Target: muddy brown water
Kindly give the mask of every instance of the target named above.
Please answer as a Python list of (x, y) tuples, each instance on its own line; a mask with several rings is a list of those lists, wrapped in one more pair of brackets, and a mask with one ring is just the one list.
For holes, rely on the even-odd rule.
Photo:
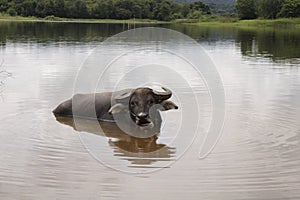
[[(97, 123), (89, 120), (78, 120), (76, 127), (70, 118), (55, 118), (51, 112), (61, 101), (71, 97), (78, 72), (85, 60), (102, 41), (109, 37), (126, 30), (128, 24), (35, 23), (31, 22), (0, 22), (0, 93), (0, 98), (0, 199), (273, 199), (300, 199), (300, 175), (300, 34), (299, 29), (249, 29), (200, 27), (179, 25), (165, 25), (163, 26), (184, 33), (197, 41), (214, 63), (219, 72), (223, 82), (226, 95), (226, 116), (222, 136), (213, 151), (204, 159), (199, 159), (199, 150), (205, 131), (210, 124), (211, 108), (208, 92), (203, 83), (184, 67), (181, 72), (191, 81), (191, 86), (201, 98), (198, 102), (200, 121), (198, 132), (194, 135), (195, 123), (193, 119), (187, 120), (188, 125), (180, 139), (174, 140), (179, 129), (178, 121), (187, 119), (192, 116), (175, 111), (163, 113), (164, 124), (159, 137), (146, 140), (135, 139), (125, 135), (113, 124), (103, 122), (100, 131)], [(178, 84), (178, 78), (165, 70), (157, 74), (168, 80), (168, 85), (178, 91), (173, 100), (191, 110), (195, 108), (188, 90), (183, 86)], [(106, 90), (114, 89), (110, 85), (123, 71), (111, 72), (111, 79), (105, 80)], [(125, 76), (123, 82), (127, 87), (132, 85), (130, 76)], [(146, 77), (140, 77), (139, 81), (151, 81)], [(141, 51), (140, 56), (151, 53)], [(132, 75), (140, 74), (136, 70)]]

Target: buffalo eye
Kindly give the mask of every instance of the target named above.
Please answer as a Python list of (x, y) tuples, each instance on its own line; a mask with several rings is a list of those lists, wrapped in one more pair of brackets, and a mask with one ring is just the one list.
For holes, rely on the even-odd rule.
[(131, 101), (130, 104), (132, 106), (136, 106), (137, 104), (137, 102), (135, 101)]
[(148, 102), (147, 103), (151, 105), (155, 102), (152, 100), (148, 100)]

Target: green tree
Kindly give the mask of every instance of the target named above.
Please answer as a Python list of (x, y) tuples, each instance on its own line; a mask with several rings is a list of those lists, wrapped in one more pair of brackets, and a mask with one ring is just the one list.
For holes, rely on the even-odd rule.
[(190, 7), (189, 4), (184, 4), (181, 9), (181, 13), (183, 17), (187, 17), (187, 15), (188, 15), (190, 11)]
[(195, 10), (191, 12), (187, 15), (187, 18), (192, 19), (200, 19), (202, 15), (202, 12), (197, 10)]
[(131, 11), (123, 8), (116, 8), (115, 18), (118, 19), (130, 19), (132, 15)]
[(65, 2), (66, 12), (66, 17), (73, 18), (88, 18), (88, 13), (87, 8), (86, 1), (82, 0), (76, 0), (74, 1), (67, 1)]
[(275, 19), (280, 11), (282, 6), (283, 0), (259, 0), (258, 3), (258, 12), (259, 16), (269, 19)]
[(25, 16), (34, 16), (36, 15), (35, 11), (37, 4), (38, 3), (34, 0), (26, 0), (22, 2), (23, 3), (19, 5), (23, 8), (21, 13), (19, 13), (20, 15)]
[(92, 11), (91, 15), (95, 18), (104, 19), (112, 18), (113, 6), (111, 0), (98, 0), (95, 4), (93, 8), (92, 7)]
[(86, 1), (82, 0), (76, 0), (75, 3), (74, 8), (75, 8), (74, 12), (75, 10), (74, 14), (75, 18), (86, 18), (88, 17), (88, 13), (87, 8)]
[(195, 2), (191, 4), (190, 7), (192, 10), (202, 11), (200, 12), (207, 14), (211, 14), (210, 7), (207, 5), (201, 2)]
[(117, 19), (130, 19), (132, 16), (132, 11), (131, 11), (133, 4), (130, 0), (115, 0), (113, 4), (114, 10), (111, 17)]
[(46, 16), (45, 9), (45, 5), (44, 1), (38, 1), (36, 6), (35, 11), (37, 17), (44, 17)]
[(285, 0), (282, 6), (280, 13), (277, 15), (280, 17), (300, 17), (300, 1), (298, 0)]
[(55, 11), (54, 1), (52, 0), (43, 0), (44, 2), (44, 14), (47, 16), (54, 15)]
[(94, 18), (109, 19), (107, 18), (116, 19), (144, 18), (169, 21), (169, 20), (187, 17), (188, 15), (193, 16), (199, 15), (200, 13), (205, 14), (210, 14), (210, 7), (201, 2), (197, 2), (190, 4), (177, 3), (175, 0), (0, 0), (0, 12), (7, 13), (9, 12), (12, 15), (32, 16), (43, 17), (52, 16), (72, 18)]
[(7, 13), (11, 16), (16, 16), (17, 14), (17, 13), (14, 8), (10, 7), (7, 11)]
[(138, 18), (142, 18), (142, 6), (141, 6), (136, 3), (135, 3), (132, 8), (132, 11), (133, 17)]
[(255, 0), (237, 0), (236, 3), (236, 7), (238, 15), (240, 19), (253, 19), (257, 17), (256, 12), (256, 7)]
[(154, 12), (155, 14), (155, 19), (160, 20), (167, 21), (171, 20), (171, 13), (172, 15), (171, 11), (170, 2), (168, 1), (162, 1), (161, 3), (157, 4)]
[(55, 9), (54, 15), (58, 17), (64, 17), (66, 16), (65, 11), (66, 13), (65, 6), (65, 0), (54, 0), (54, 4), (55, 8), (54, 11)]
[(152, 0), (145, 0), (144, 2), (140, 1), (141, 11), (141, 18), (148, 19), (153, 19), (153, 9), (152, 2), (153, 4)]
[(3, 12), (7, 12), (7, 11), (9, 7), (8, 0), (0, 0), (0, 13)]

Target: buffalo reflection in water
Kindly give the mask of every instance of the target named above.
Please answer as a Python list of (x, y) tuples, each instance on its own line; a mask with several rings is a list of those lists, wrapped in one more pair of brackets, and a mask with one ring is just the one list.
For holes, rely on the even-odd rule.
[(176, 149), (165, 144), (158, 143), (158, 135), (160, 131), (160, 127), (153, 127), (151, 131), (156, 132), (156, 134), (150, 133), (154, 136), (147, 138), (139, 138), (128, 135), (124, 131), (120, 129), (116, 123), (108, 122), (104, 122), (96, 120), (92, 120), (68, 117), (55, 116), (57, 121), (63, 124), (67, 125), (71, 127), (76, 131), (81, 132), (85, 132), (109, 138), (108, 143), (114, 150), (114, 155), (121, 158), (129, 161), (135, 165), (149, 165), (155, 162), (160, 161), (167, 161), (175, 156)]

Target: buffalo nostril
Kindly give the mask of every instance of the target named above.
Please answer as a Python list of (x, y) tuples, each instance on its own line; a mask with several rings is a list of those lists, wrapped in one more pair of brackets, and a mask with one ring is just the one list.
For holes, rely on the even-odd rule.
[(143, 118), (147, 118), (148, 116), (148, 114), (146, 113), (140, 113), (137, 115), (140, 119)]

